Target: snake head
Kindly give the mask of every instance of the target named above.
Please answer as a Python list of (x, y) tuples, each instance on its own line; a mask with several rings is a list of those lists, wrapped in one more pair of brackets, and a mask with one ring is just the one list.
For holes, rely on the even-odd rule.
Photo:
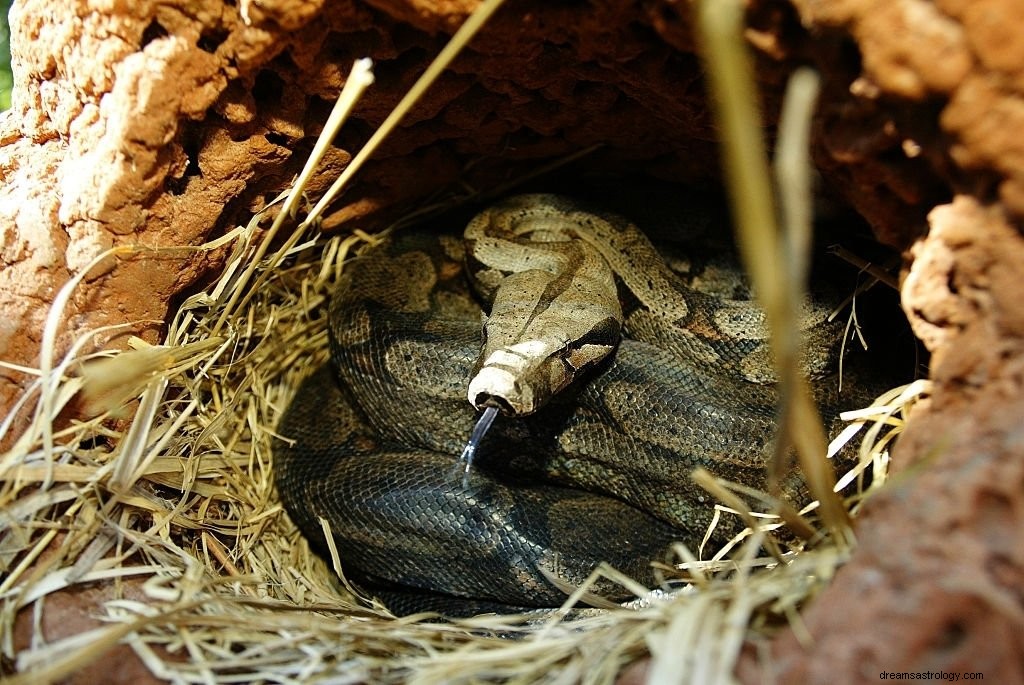
[(485, 325), (485, 342), (476, 371), (469, 385), (468, 399), (478, 410), (492, 405), (511, 417), (532, 414), (558, 393), (565, 389), (589, 369), (603, 360), (616, 348), (620, 335), (620, 322), (610, 316), (594, 324), (585, 334), (567, 341), (564, 337), (543, 336), (529, 337), (529, 333), (517, 340), (496, 344), (487, 344), (492, 339), (486, 332), (489, 325)]
[[(507, 415), (520, 416), (532, 414), (586, 371), (607, 357), (619, 343), (623, 317), (614, 271), (596, 248), (573, 236), (579, 227), (570, 214), (558, 208), (553, 217), (543, 206), (539, 216), (510, 210), (511, 233), (498, 240), (487, 232), (495, 227), (486, 212), (467, 227), (466, 237), (476, 236), (467, 252), (467, 262), (483, 297), (492, 296), (491, 311), (484, 325), (484, 342), (468, 392), (468, 400), (478, 409), (494, 406)], [(478, 264), (492, 266), (481, 270), (472, 267)], [(480, 272), (487, 272), (488, 279), (480, 279)]]

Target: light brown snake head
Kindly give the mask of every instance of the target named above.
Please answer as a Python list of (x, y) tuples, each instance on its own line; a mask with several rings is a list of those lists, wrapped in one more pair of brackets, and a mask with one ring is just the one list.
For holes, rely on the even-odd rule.
[[(487, 274), (484, 278), (495, 284), (491, 310), (484, 326), (484, 341), (475, 372), (468, 389), (468, 400), (478, 409), (493, 405), (509, 416), (530, 415), (586, 371), (607, 357), (619, 343), (623, 317), (613, 271), (597, 250), (574, 235), (579, 226), (570, 214), (543, 203), (531, 202), (524, 208), (498, 205), (475, 218), (467, 229), (468, 251)], [(493, 248), (501, 243), (512, 256), (490, 259)], [(539, 240), (531, 233), (542, 232)]]
[(482, 357), (481, 366), (469, 384), (468, 399), (478, 410), (488, 406), (495, 406), (507, 415), (521, 416), (533, 413), (559, 392), (569, 386), (583, 372), (608, 356), (614, 349), (614, 344), (598, 344), (556, 345), (549, 341), (534, 339), (496, 349)]
[[(499, 287), (489, 316), (484, 326), (484, 340), (477, 367), (468, 389), (468, 400), (478, 409), (493, 405), (507, 415), (521, 416), (533, 413), (555, 395), (570, 385), (580, 375), (608, 356), (619, 342), (622, 313), (616, 298), (605, 299), (604, 303), (582, 300), (580, 293), (598, 287), (589, 282), (585, 269), (558, 275), (533, 270), (509, 275)], [(572, 301), (581, 298), (571, 307), (551, 306), (551, 299)]]

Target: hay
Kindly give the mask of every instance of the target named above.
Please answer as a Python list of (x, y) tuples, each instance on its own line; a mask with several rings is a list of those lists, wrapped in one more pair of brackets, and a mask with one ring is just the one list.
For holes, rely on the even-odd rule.
[[(53, 354), (62, 307), (89, 269), (72, 280), (56, 298), (46, 328), (41, 369), (18, 369), (36, 377), (19, 406), (36, 403), (34, 420), (12, 449), (0, 457), (0, 649), (13, 669), (9, 683), (54, 682), (99, 659), (117, 642), (129, 645), (155, 676), (180, 683), (293, 682), (612, 682), (626, 664), (650, 654), (650, 682), (728, 682), (742, 642), (768, 636), (788, 621), (801, 636), (797, 610), (826, 584), (851, 552), (818, 530), (812, 502), (796, 513), (810, 535), (826, 542), (808, 550), (790, 549), (770, 537), (783, 522), (771, 512), (775, 499), (704, 475), (700, 481), (721, 497), (715, 516), (741, 515), (752, 526), (705, 561), (680, 545), (676, 564), (664, 565), (665, 589), (633, 588), (643, 599), (633, 607), (588, 611), (567, 621), (574, 598), (548, 616), (484, 616), (444, 624), (425, 616), (397, 619), (345, 581), (343, 557), (327, 562), (313, 555), (281, 507), (273, 488), (271, 444), (276, 423), (302, 378), (328, 359), (323, 307), (347, 256), (372, 235), (322, 236), (308, 217), (279, 249), (269, 250), (270, 240), (298, 204), (299, 192), (291, 194), (267, 231), (262, 213), (200, 251), (232, 246), (220, 279), (183, 302), (172, 318), (164, 345), (135, 344), (124, 352), (87, 352), (96, 332), (82, 335), (61, 360)], [(848, 504), (856, 507), (883, 483), (891, 441), (903, 427), (906, 410), (928, 386), (919, 383), (880, 399), (877, 406), (855, 415), (846, 439), (866, 432), (858, 468), (839, 480)], [(102, 585), (111, 598), (88, 610), (103, 623), (94, 630), (47, 644), (38, 628), (50, 595), (88, 585)], [(94, 416), (55, 431), (54, 420), (81, 389)], [(18, 653), (13, 647), (13, 622), (19, 611), (32, 615), (34, 640)], [(414, 212), (416, 218), (468, 198), (456, 197)], [(604, 567), (597, 571), (630, 587), (631, 581)], [(773, 555), (757, 558), (753, 552), (765, 540)], [(0, 440), (13, 429), (13, 413), (0, 427)], [(127, 429), (113, 428), (124, 415), (134, 417)], [(123, 592), (132, 582), (142, 595)]]

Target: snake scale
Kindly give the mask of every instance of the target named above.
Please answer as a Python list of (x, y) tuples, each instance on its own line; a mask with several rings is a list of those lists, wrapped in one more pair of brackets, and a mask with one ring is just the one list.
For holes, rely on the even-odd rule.
[[(347, 572), (375, 590), (424, 599), (417, 606), (457, 607), (458, 598), (512, 607), (559, 606), (602, 560), (647, 585), (657, 582), (649, 562), (664, 559), (673, 540), (697, 548), (713, 515), (713, 502), (687, 476), (700, 465), (725, 478), (762, 489), (775, 423), (776, 396), (761, 312), (730, 257), (663, 256), (636, 226), (620, 216), (556, 195), (522, 195), (499, 202), (472, 219), (463, 236), (402, 232), (347, 264), (327, 313), (332, 361), (304, 382), (279, 425), (275, 459), (278, 489), (294, 521), (314, 541), (324, 542), (320, 517), (328, 521)], [(801, 323), (809, 342), (804, 363), (827, 405), (841, 332), (825, 319), (833, 304), (827, 297), (807, 301)], [(480, 407), (497, 406), (504, 412), (483, 440), (474, 466), (464, 481), (451, 474)], [(591, 591), (617, 601), (629, 593), (603, 579)], [(794, 498), (806, 493), (795, 473), (783, 487)], [(736, 530), (723, 522), (718, 537)]]

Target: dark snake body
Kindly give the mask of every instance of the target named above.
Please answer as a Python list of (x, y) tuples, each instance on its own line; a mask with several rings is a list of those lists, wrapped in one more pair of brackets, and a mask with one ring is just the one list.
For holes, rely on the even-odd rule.
[[(452, 471), (478, 412), (466, 401), (466, 385), (480, 354), (481, 307), (466, 283), (464, 245), (455, 237), (404, 233), (347, 264), (328, 313), (333, 361), (303, 383), (277, 431), (295, 443), (278, 442), (274, 453), (278, 491), (297, 525), (314, 541), (324, 539), (319, 517), (328, 521), (347, 572), (372, 585), (522, 607), (557, 606), (603, 560), (649, 587), (657, 581), (649, 562), (664, 559), (673, 540), (697, 549), (713, 516), (713, 501), (687, 475), (699, 465), (719, 476), (762, 489), (775, 423), (776, 392), (772, 383), (752, 383), (703, 360), (681, 357), (674, 345), (628, 339), (583, 383), (577, 383), (536, 414), (513, 419), (500, 417), (480, 446), (476, 463), (465, 484)], [(706, 330), (714, 298), (702, 294), (691, 308)], [(611, 582), (601, 581), (592, 590), (614, 600), (629, 595)], [(783, 487), (797, 501), (806, 501), (804, 484), (795, 474)], [(650, 318), (626, 293), (627, 331), (631, 315), (642, 323)], [(715, 534), (718, 542), (738, 528), (726, 519)], [(833, 383), (818, 383), (825, 404)], [(838, 337), (834, 328), (819, 334)]]

